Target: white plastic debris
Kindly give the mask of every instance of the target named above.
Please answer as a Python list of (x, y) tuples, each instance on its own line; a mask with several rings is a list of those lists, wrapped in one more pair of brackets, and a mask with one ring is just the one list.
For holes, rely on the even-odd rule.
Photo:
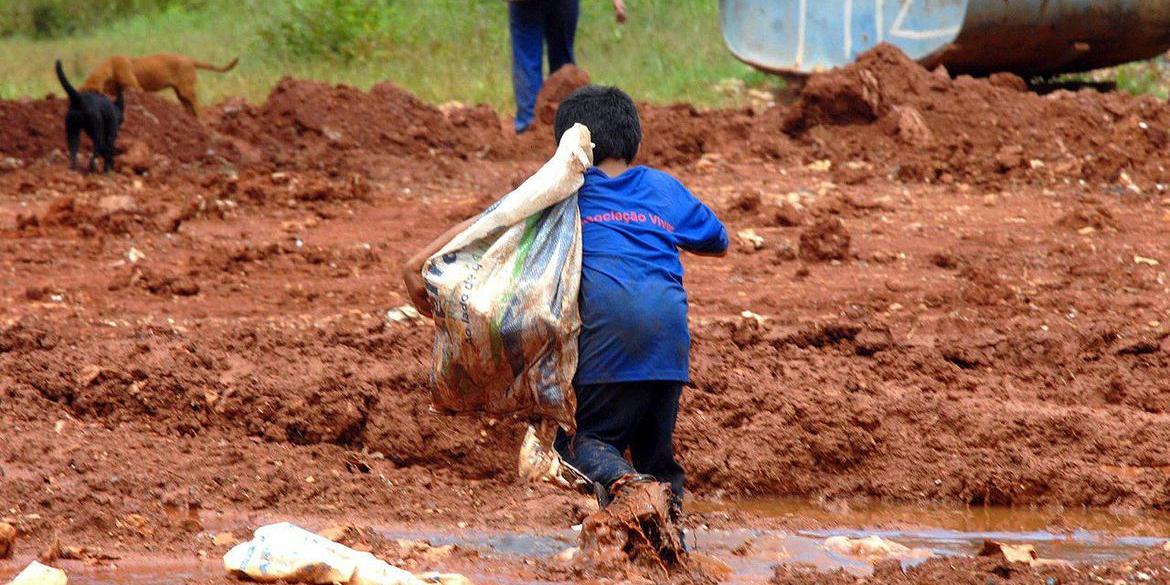
[(422, 585), (426, 583), (407, 571), (394, 567), (366, 552), (359, 552), (289, 523), (279, 523), (257, 528), (252, 540), (233, 547), (224, 557), (224, 566), (227, 571), (261, 582), (283, 581), (316, 585), (343, 583), (351, 585)]
[(458, 574), (425, 573), (417, 576), (425, 583), (439, 585), (474, 585), (466, 576)]
[(539, 438), (535, 427), (529, 425), (522, 443), (519, 455), (518, 471), (521, 479), (531, 482), (544, 482), (567, 488), (573, 488), (582, 483), (588, 483), (588, 479), (578, 471), (565, 463), (554, 449), (545, 447)]
[(127, 260), (131, 263), (135, 263), (146, 258), (145, 254), (137, 249), (132, 247), (126, 254)]
[(7, 585), (66, 585), (68, 580), (67, 576), (64, 571), (56, 568), (44, 565), (34, 560)]
[(402, 322), (410, 320), (416, 320), (421, 318), (421, 314), (411, 305), (404, 305), (396, 308), (389, 309), (386, 314), (386, 319), (391, 322)]
[(832, 161), (828, 159), (824, 159), (820, 160), (816, 160), (808, 165), (808, 169), (815, 172), (828, 172), (832, 167)]
[(1151, 266), (1157, 266), (1160, 264), (1158, 260), (1151, 258), (1145, 257), (1138, 255), (1134, 255), (1134, 262), (1138, 264), (1145, 264)]
[(745, 310), (741, 312), (741, 317), (746, 320), (754, 321), (757, 326), (763, 327), (768, 318), (764, 316), (749, 310)]
[(764, 238), (760, 236), (752, 229), (746, 229), (741, 231), (737, 232), (737, 237), (742, 245), (752, 250), (759, 250), (763, 248), (765, 244)]
[(931, 556), (930, 551), (919, 549), (912, 549), (901, 544), (874, 535), (863, 538), (851, 538), (844, 536), (836, 536), (828, 538), (824, 543), (825, 548), (842, 555), (863, 560), (872, 563), (886, 559), (903, 559), (926, 558)]

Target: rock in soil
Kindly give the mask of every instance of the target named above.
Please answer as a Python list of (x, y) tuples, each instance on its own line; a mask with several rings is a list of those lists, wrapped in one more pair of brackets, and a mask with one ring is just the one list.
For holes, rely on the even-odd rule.
[(828, 217), (819, 220), (801, 233), (799, 243), (799, 254), (801, 259), (811, 262), (826, 262), (834, 260), (844, 261), (848, 256), (850, 248), (851, 236), (840, 219), (833, 217)]
[(4, 522), (0, 522), (0, 559), (11, 559), (14, 553), (17, 536), (15, 528), (10, 524)]

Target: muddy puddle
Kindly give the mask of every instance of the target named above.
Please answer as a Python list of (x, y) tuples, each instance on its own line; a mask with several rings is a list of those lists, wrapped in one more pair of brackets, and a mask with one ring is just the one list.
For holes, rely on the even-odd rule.
[[(772, 574), (772, 566), (783, 563), (812, 565), (825, 570), (842, 569), (861, 575), (871, 572), (871, 564), (826, 549), (823, 542), (831, 536), (863, 537), (874, 535), (939, 556), (962, 556), (975, 554), (985, 539), (1034, 545), (1041, 556), (1078, 562), (1100, 563), (1127, 557), (1165, 542), (1170, 532), (1170, 515), (1144, 514), (1122, 515), (1099, 511), (1045, 511), (992, 508), (968, 509), (878, 506), (839, 508), (814, 506), (800, 501), (775, 500), (728, 503), (698, 502), (691, 507), (697, 512), (739, 511), (757, 518), (760, 525), (779, 519), (796, 519), (825, 528), (794, 530), (765, 528), (697, 529), (688, 537), (693, 548), (727, 562), (733, 568), (736, 583), (764, 583)], [(477, 552), (486, 560), (481, 571), (461, 569), (477, 583), (519, 585), (542, 582), (519, 579), (506, 575), (509, 563), (552, 556), (575, 543), (577, 534), (571, 529), (519, 531), (467, 529), (428, 530), (411, 527), (385, 527), (378, 530), (387, 538), (425, 540), (437, 546), (452, 544)], [(88, 566), (78, 563), (61, 565), (70, 575), (70, 582), (81, 585), (177, 584), (221, 574), (222, 566), (214, 556), (206, 561), (146, 557), (118, 562), (114, 567)], [(20, 568), (12, 562), (0, 565), (0, 582)], [(921, 562), (922, 558), (902, 559), (906, 566)]]

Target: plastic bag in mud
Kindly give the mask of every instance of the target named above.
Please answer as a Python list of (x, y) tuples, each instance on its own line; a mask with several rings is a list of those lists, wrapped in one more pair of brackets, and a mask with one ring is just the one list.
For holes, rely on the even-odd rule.
[(281, 581), (319, 585), (342, 583), (353, 585), (425, 585), (425, 581), (406, 571), (393, 566), (367, 552), (360, 552), (288, 523), (277, 523), (256, 529), (252, 540), (236, 545), (224, 555), (225, 569), (231, 573), (244, 576), (259, 582)]
[(554, 156), (539, 171), (484, 212), (474, 222), (425, 263), (422, 273), (433, 305), (437, 334), (434, 347), (433, 400), (437, 410), (452, 413), (514, 414), (554, 420), (570, 430), (574, 428), (575, 397), (571, 385), (577, 366), (577, 337), (581, 326), (577, 303), (581, 268), (580, 224), (576, 193), (583, 183), (585, 170), (591, 165), (592, 151), (589, 130), (578, 123), (564, 134)]

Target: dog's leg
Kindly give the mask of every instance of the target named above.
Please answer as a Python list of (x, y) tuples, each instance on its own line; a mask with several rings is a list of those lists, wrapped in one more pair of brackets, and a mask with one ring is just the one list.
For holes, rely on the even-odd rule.
[(93, 149), (89, 165), (89, 172), (94, 174), (97, 170), (97, 159), (103, 149), (103, 145), (105, 137), (105, 125), (99, 112), (94, 111), (89, 115), (89, 122), (88, 133), (91, 139)]
[(80, 136), (82, 129), (82, 121), (79, 115), (72, 111), (66, 114), (66, 130), (70, 169), (77, 170), (77, 157), (80, 145)]
[(198, 104), (198, 100), (196, 88), (196, 79), (193, 69), (189, 76), (185, 74), (174, 87), (175, 92), (177, 97), (191, 115), (197, 118), (199, 117)]
[(112, 125), (106, 137), (105, 144), (103, 145), (104, 173), (108, 173), (115, 170), (114, 163), (116, 147), (116, 140), (118, 129), (116, 125)]

